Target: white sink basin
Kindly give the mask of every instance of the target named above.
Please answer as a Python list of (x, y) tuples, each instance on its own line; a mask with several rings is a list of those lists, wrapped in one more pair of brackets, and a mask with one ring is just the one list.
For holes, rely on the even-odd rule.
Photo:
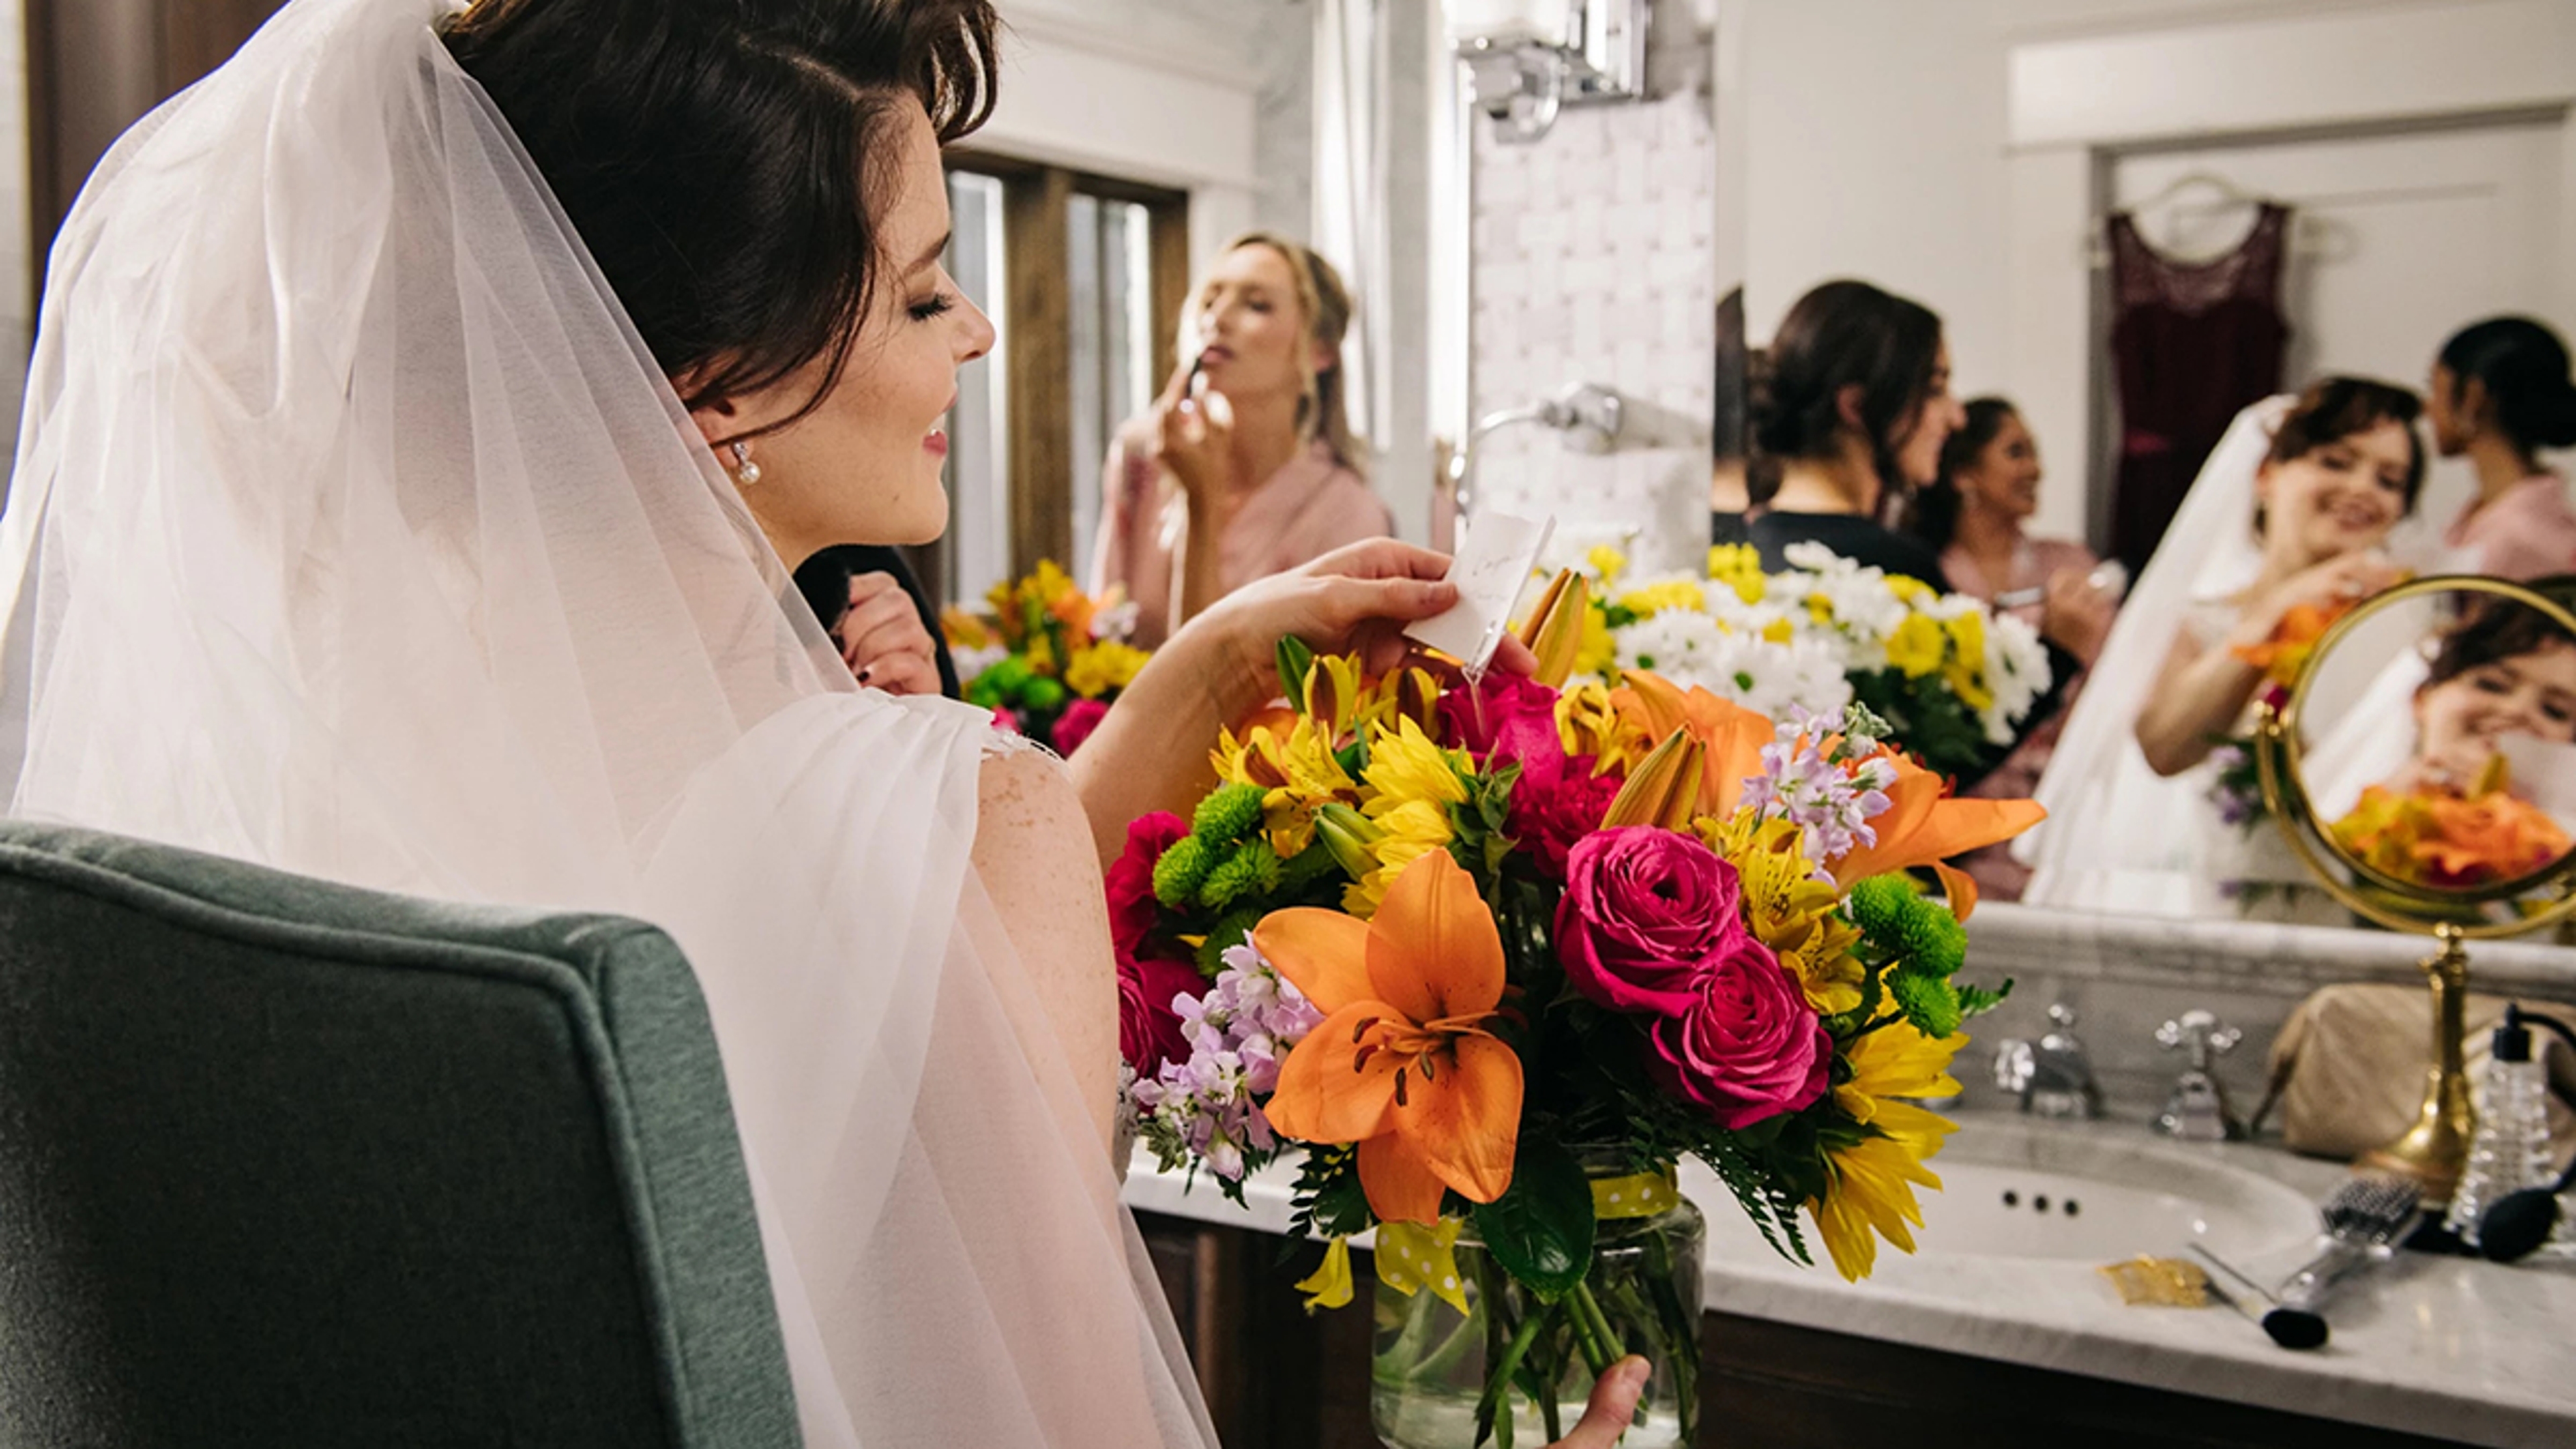
[[(2117, 1124), (2092, 1122), (2076, 1132), (2007, 1116), (1970, 1114), (1929, 1166), (1943, 1180), (1943, 1191), (1918, 1193), (1926, 1223), (1917, 1235), (1918, 1254), (2108, 1263), (2145, 1253), (2176, 1255), (2194, 1238), (2206, 1238), (2218, 1252), (2252, 1257), (2315, 1235), (2319, 1225), (2314, 1204), (2288, 1186), (2219, 1160), (2209, 1153)], [(1722, 1251), (1768, 1251), (1712, 1178), (1696, 1196), (1709, 1208), (1713, 1243)]]

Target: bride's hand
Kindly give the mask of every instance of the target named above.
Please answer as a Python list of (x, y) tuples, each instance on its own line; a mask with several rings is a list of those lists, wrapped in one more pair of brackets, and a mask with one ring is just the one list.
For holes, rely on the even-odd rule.
[(2296, 573), (2260, 594), (2241, 618), (2231, 643), (2254, 647), (2268, 642), (2281, 619), (2292, 609), (2304, 605), (2322, 608), (2354, 603), (2402, 582), (2406, 572), (2374, 549), (2337, 556)]
[[(1442, 580), (1450, 561), (1448, 556), (1385, 537), (1346, 546), (1291, 571), (1261, 579), (1227, 596), (1184, 630), (1209, 629), (1225, 642), (1219, 699), (1235, 713), (1260, 705), (1276, 690), (1274, 663), (1277, 640), (1293, 635), (1321, 653), (1356, 653), (1369, 673), (1382, 673), (1401, 664), (1414, 649), (1402, 634), (1407, 625), (1437, 615), (1457, 602), (1457, 590)], [(1535, 668), (1535, 660), (1517, 639), (1506, 637), (1495, 657), (1494, 666), (1523, 676)]]
[(1599, 1378), (1582, 1417), (1571, 1433), (1548, 1449), (1612, 1449), (1633, 1420), (1635, 1407), (1652, 1368), (1643, 1358), (1630, 1357), (1615, 1364)]

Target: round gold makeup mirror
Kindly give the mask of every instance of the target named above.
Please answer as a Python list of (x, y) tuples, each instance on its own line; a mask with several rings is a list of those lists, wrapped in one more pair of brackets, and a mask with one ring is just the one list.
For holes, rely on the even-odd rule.
[[(2254, 734), (2254, 751), (2265, 804), (2293, 850), (2325, 893), (2361, 917), (2393, 930), (2433, 936), (2439, 948), (2422, 963), (2433, 997), (2434, 1062), (2417, 1122), (2397, 1140), (2364, 1156), (2355, 1167), (2405, 1175), (2417, 1181), (2427, 1201), (2447, 1201), (2464, 1167), (2476, 1121), (2464, 1065), (2464, 1016), (2467, 993), (2467, 941), (2530, 934), (2576, 914), (2576, 848), (2474, 878), (2438, 884), (2391, 867), (2388, 855), (2355, 849), (2351, 820), (2339, 799), (2320, 804), (2318, 767), (2305, 731), (2322, 689), (2384, 674), (2377, 707), (2384, 711), (2390, 684), (2403, 687), (2407, 651), (2387, 652), (2384, 635), (2405, 613), (2467, 620), (2473, 610), (2530, 609), (2540, 620), (2576, 641), (2576, 613), (2541, 591), (2488, 576), (2438, 576), (2418, 579), (2379, 594), (2336, 621), (2318, 640), (2287, 692), (2265, 702)], [(2368, 727), (2371, 693), (2344, 688), (2341, 695), (2358, 701), (2353, 719)]]

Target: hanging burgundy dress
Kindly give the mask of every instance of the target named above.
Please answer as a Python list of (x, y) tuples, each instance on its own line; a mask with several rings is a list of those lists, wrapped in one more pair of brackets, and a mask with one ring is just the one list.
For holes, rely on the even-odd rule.
[(2108, 219), (2115, 315), (2110, 340), (2120, 405), (2121, 439), (2112, 508), (2111, 552), (2135, 574), (2144, 568), (2203, 463), (2241, 407), (2279, 391), (2288, 327), (2281, 308), (2289, 208), (2265, 202), (2250, 233), (2236, 251), (2203, 263), (2178, 263), (2151, 250), (2127, 211)]

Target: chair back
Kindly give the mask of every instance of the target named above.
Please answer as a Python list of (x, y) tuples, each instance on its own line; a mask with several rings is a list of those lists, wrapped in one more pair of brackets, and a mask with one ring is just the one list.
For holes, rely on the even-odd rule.
[(0, 1449), (176, 1446), (539, 1446), (543, 1449), (788, 1449), (800, 1442), (782, 1340), (716, 1042), (689, 963), (661, 931), (629, 918), (465, 908), (350, 889), (187, 851), (66, 827), (0, 821)]

